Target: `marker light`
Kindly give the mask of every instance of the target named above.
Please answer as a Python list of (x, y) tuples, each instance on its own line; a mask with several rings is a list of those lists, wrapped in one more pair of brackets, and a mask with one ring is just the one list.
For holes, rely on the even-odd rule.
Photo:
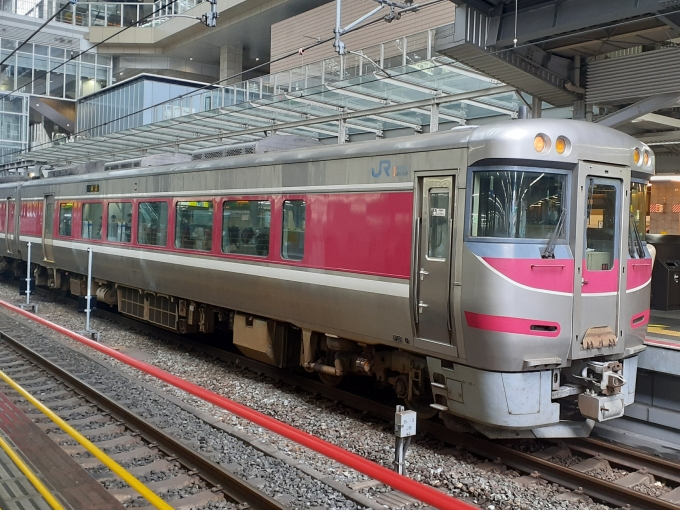
[(547, 152), (550, 146), (549, 138), (545, 135), (539, 134), (534, 139), (534, 149), (540, 153)]
[(635, 149), (633, 155), (633, 159), (635, 164), (639, 166), (641, 162), (641, 153), (640, 149), (636, 148)]
[(566, 153), (568, 149), (569, 145), (569, 144), (568, 140), (564, 137), (560, 136), (561, 137), (558, 137), (555, 143), (555, 148), (557, 153), (561, 155)]
[(650, 163), (651, 159), (650, 155), (648, 151), (644, 151), (643, 156), (643, 160), (644, 166), (648, 166)]

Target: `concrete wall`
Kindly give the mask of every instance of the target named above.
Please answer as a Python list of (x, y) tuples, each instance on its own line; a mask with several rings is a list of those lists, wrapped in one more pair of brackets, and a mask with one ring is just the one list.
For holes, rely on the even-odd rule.
[[(452, 2), (443, 2), (423, 9), (419, 12), (406, 14), (391, 23), (382, 22), (346, 35), (342, 39), (348, 50), (358, 50), (449, 23), (454, 22), (455, 6)], [(272, 58), (308, 45), (318, 37), (325, 39), (333, 36), (335, 24), (335, 1), (315, 9), (272, 25), (271, 32), (271, 52)], [(275, 63), (271, 65), (271, 72), (275, 73), (336, 55), (331, 41), (306, 52), (304, 56), (294, 56)], [(364, 0), (343, 0), (342, 25), (346, 26), (370, 11), (378, 4)], [(389, 8), (383, 8), (380, 14), (371, 19), (388, 14)]]

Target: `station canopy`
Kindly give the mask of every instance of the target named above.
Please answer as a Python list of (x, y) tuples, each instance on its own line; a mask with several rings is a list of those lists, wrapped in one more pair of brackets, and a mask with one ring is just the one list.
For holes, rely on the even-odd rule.
[[(347, 69), (331, 72), (327, 65), (312, 77), (307, 66), (304, 77), (294, 70), (284, 73), (288, 78), (282, 80), (281, 73), (243, 82), (235, 86), (193, 93), (201, 96), (201, 101), (192, 103), (188, 97), (154, 106), (171, 118), (101, 136), (91, 137), (76, 137), (74, 141), (35, 147), (22, 156), (26, 159), (58, 166), (91, 161), (117, 161), (164, 153), (191, 153), (196, 150), (231, 144), (256, 141), (273, 133), (306, 136), (321, 140), (334, 138), (342, 143), (350, 136), (359, 135), (382, 137), (422, 132), (425, 125), (432, 131), (470, 123), (486, 117), (515, 116), (519, 106), (525, 101), (515, 89), (446, 57), (436, 56), (387, 70), (363, 64), (353, 77), (340, 80), (338, 72), (347, 77)], [(197, 112), (190, 104), (200, 104), (199, 109), (218, 104), (225, 105)]]

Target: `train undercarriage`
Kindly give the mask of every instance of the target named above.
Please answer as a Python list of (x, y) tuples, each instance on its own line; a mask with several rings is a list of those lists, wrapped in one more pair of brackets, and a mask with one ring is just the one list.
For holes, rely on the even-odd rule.
[[(622, 416), (625, 405), (633, 401), (637, 357), (622, 361), (611, 359), (574, 361), (570, 367), (562, 368), (539, 367), (535, 372), (505, 373), (489, 372), (385, 346), (369, 344), (301, 328), (289, 323), (97, 279), (92, 279), (91, 290), (97, 301), (116, 308), (122, 314), (180, 334), (226, 332), (234, 346), (247, 357), (282, 368), (301, 368), (317, 375), (325, 384), (336, 386), (347, 376), (366, 377), (380, 388), (391, 387), (396, 395), (424, 419), (439, 415), (450, 428), (462, 431), (476, 431), (490, 437), (512, 438), (588, 436), (595, 422)], [(33, 272), (36, 284), (80, 297), (87, 295), (87, 277), (76, 273), (35, 265)], [(0, 261), (0, 271), (21, 279), (26, 273), (26, 263), (16, 259), (4, 258)], [(477, 406), (463, 399), (463, 386), (470, 395), (475, 387), (479, 392), (477, 398), (491, 405)], [(513, 420), (503, 420), (503, 414), (506, 407)], [(531, 426), (537, 421), (553, 425)]]

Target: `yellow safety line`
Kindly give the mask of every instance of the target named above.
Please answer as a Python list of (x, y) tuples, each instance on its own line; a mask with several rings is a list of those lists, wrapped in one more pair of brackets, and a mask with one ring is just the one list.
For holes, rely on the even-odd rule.
[(47, 416), (65, 432), (78, 442), (89, 452), (113, 472), (121, 478), (145, 498), (150, 503), (156, 508), (160, 510), (172, 510), (173, 508), (149, 489), (141, 482), (82, 435), (74, 429), (52, 411), (36, 399), (9, 377), (4, 372), (0, 370), (0, 377), (29, 402)]
[(63, 510), (65, 509), (21, 459), (13, 450), (9, 444), (0, 436), (0, 446), (15, 464), (29, 480), (51, 507), (53, 510)]
[(674, 330), (664, 329), (657, 327), (648, 327), (647, 331), (649, 332), (647, 333), (655, 333), (664, 335), (669, 336), (673, 336), (680, 337), (680, 332)]

